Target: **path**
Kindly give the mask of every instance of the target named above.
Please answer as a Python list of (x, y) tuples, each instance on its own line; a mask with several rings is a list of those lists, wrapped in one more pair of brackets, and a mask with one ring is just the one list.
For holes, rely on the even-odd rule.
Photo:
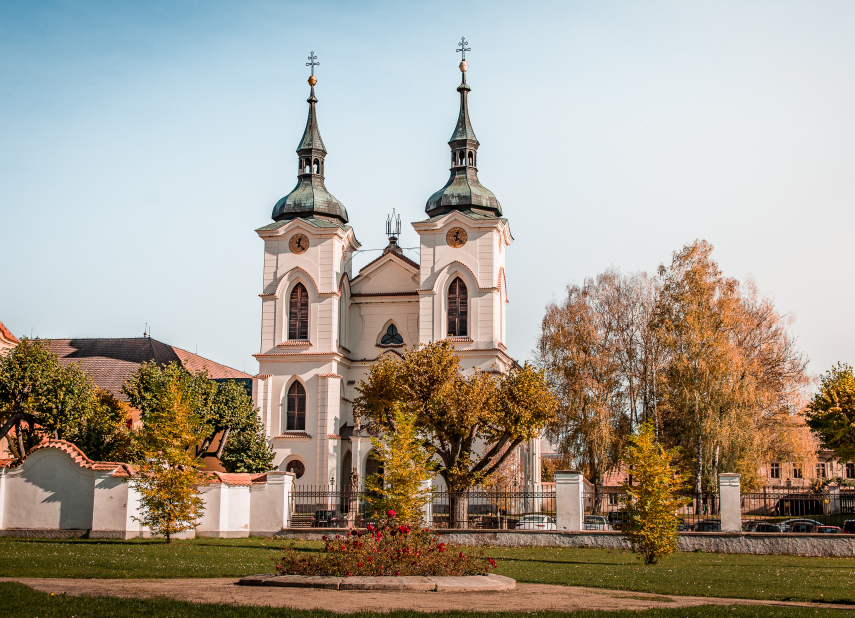
[(0, 578), (0, 580), (23, 583), (39, 591), (58, 594), (144, 598), (166, 597), (177, 600), (204, 603), (219, 603), (235, 605), (261, 605), (302, 609), (323, 609), (343, 613), (370, 611), (413, 610), (427, 612), (450, 610), (494, 611), (501, 612), (513, 611), (639, 610), (657, 607), (680, 607), (704, 605), (770, 605), (854, 609), (847, 605), (817, 604), (757, 600), (658, 595), (646, 593), (539, 584), (517, 584), (517, 590), (502, 592), (460, 593), (432, 592), (377, 592), (238, 586), (236, 578), (188, 579), (71, 579), (49, 578)]

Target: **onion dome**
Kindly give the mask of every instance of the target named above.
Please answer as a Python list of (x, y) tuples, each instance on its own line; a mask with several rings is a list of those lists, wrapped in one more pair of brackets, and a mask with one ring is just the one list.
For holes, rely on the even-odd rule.
[(460, 110), (457, 124), (451, 139), (448, 143), (451, 149), (451, 162), (450, 177), (444, 187), (432, 195), (427, 202), (425, 210), (430, 217), (453, 210), (469, 210), (495, 216), (502, 216), (501, 206), (495, 196), (479, 182), (477, 174), (477, 152), (479, 145), (469, 118), (467, 96), (470, 90), (465, 78), (468, 65), (464, 59), (459, 66), (462, 73), (462, 84), (456, 89), (460, 94)]
[(278, 201), (273, 209), (272, 218), (279, 221), (300, 217), (316, 217), (336, 220), (342, 223), (348, 223), (348, 217), (345, 207), (333, 196), (327, 190), (324, 184), (324, 161), (327, 153), (318, 128), (315, 106), (317, 102), (314, 91), (314, 86), (318, 81), (313, 74), (309, 79), (311, 93), (307, 101), (310, 107), (306, 127), (297, 150), (298, 158), (298, 184), (289, 194)]

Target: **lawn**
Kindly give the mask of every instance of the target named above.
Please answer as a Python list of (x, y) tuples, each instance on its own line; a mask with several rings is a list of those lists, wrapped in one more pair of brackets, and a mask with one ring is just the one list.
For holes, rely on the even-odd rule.
[[(855, 558), (815, 558), (694, 553), (678, 553), (651, 567), (642, 565), (632, 553), (600, 549), (566, 548), (489, 548), (487, 554), (499, 562), (498, 573), (515, 578), (518, 582), (571, 585), (677, 595), (830, 602), (855, 604)], [(161, 541), (139, 540), (122, 541), (102, 540), (32, 540), (0, 538), (0, 576), (18, 577), (117, 578), (233, 577), (273, 571), (272, 558), (278, 557), (285, 542), (259, 538), (243, 539), (197, 539), (193, 541), (176, 541), (170, 547)], [(315, 552), (320, 543), (300, 542), (296, 547)]]
[[(320, 610), (306, 611), (279, 608), (197, 604), (166, 600), (140, 600), (105, 597), (77, 597), (61, 595), (53, 596), (33, 590), (23, 585), (10, 583), (0, 583), (3, 615), (18, 618), (89, 618), (109, 616), (113, 618), (208, 618), (215, 616), (221, 618), (341, 618), (340, 614)], [(543, 618), (783, 618), (800, 618), (806, 616), (814, 618), (841, 618), (846, 615), (841, 610), (750, 606), (701, 606), (675, 609), (653, 609), (641, 612), (627, 611), (562, 613), (558, 612), (518, 613), (494, 613), (489, 618), (529, 618), (534, 615)], [(388, 613), (359, 613), (349, 615), (355, 618), (425, 618), (425, 614), (411, 611), (397, 611)], [(484, 613), (466, 612), (444, 612), (430, 615), (439, 618), (483, 618)]]

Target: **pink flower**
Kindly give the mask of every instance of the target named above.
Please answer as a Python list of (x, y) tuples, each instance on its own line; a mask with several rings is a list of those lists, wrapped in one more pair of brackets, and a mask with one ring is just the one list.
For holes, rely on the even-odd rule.
[(490, 557), (489, 562), (491, 565), (491, 566), (495, 568), (496, 566), (496, 562), (491, 558)]
[(395, 511), (390, 509), (387, 513), (387, 515), (389, 518), (393, 518), (396, 516), (396, 512)]

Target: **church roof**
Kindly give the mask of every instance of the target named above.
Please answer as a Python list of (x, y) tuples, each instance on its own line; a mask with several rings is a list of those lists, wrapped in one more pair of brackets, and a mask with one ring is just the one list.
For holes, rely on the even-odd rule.
[[(491, 214), (486, 214), (474, 211), (470, 209), (468, 210), (459, 210), (460, 213), (474, 220), (498, 220), (508, 224), (508, 219), (503, 217), (497, 217)], [(425, 220), (417, 223), (431, 223), (439, 220), (450, 214), (446, 211), (432, 216)]]
[(46, 340), (63, 365), (78, 363), (81, 369), (90, 376), (97, 386), (110, 391), (120, 399), (127, 401), (127, 397), (121, 393), (122, 386), (138, 369), (142, 363), (152, 361), (162, 366), (174, 361), (194, 373), (207, 368), (210, 379), (221, 380), (228, 379), (245, 380), (252, 379), (250, 375), (173, 346), (147, 337), (137, 338), (79, 338)]
[(8, 329), (1, 321), (0, 323), (0, 343), (4, 343), (8, 345), (16, 345), (20, 342)]
[(314, 88), (312, 85), (310, 98), (306, 101), (310, 103), (309, 113), (303, 136), (299, 145), (297, 151), (309, 149), (320, 150), (326, 152), (319, 130), (316, 115), (315, 104), (317, 100), (314, 94)]

